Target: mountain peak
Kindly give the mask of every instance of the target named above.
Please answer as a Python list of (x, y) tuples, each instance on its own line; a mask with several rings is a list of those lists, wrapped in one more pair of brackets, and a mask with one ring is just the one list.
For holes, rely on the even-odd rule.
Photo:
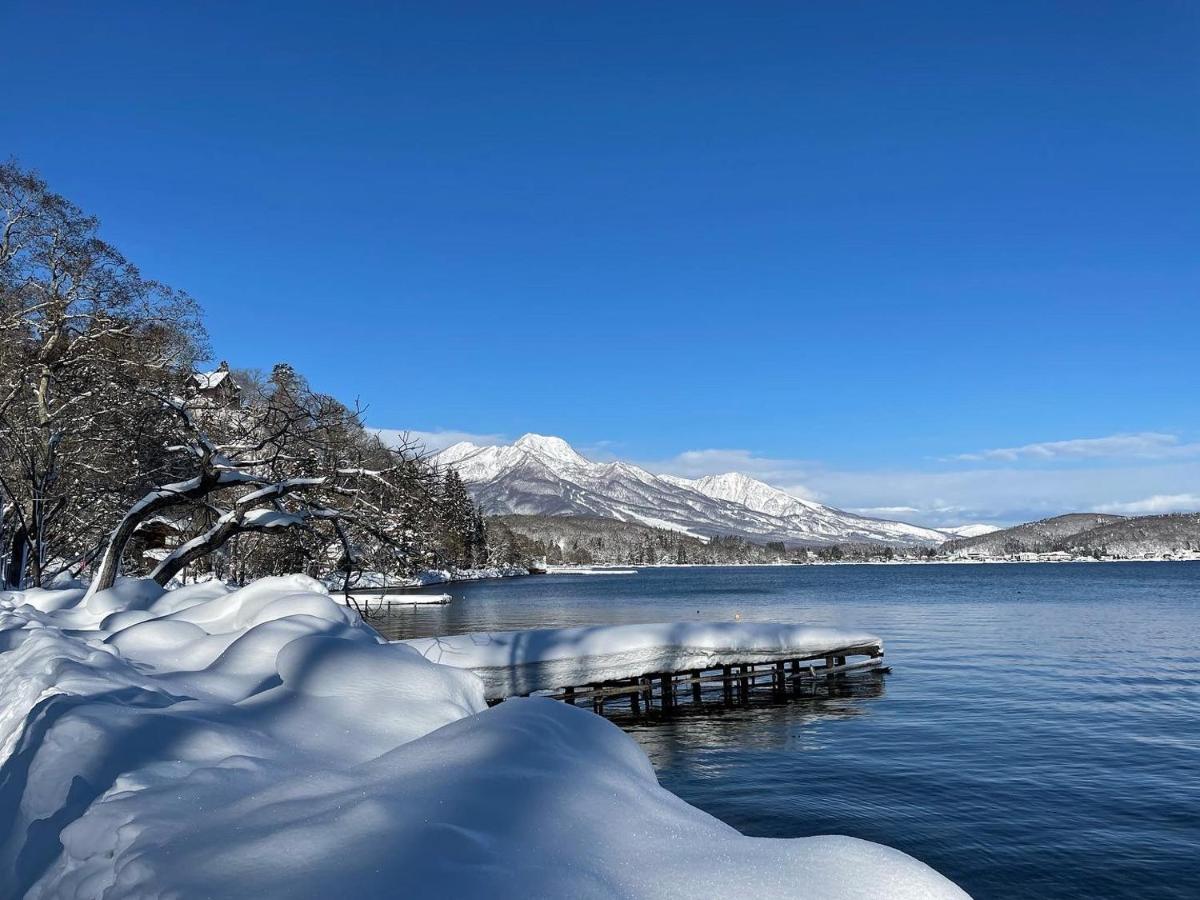
[(436, 453), (439, 463), (444, 465), (456, 462), (472, 454), (481, 449), (478, 445), (468, 441), (460, 441)]
[(777, 516), (801, 515), (809, 510), (822, 508), (820, 504), (798, 498), (788, 493), (742, 473), (729, 472), (719, 475), (705, 476), (692, 483), (695, 488), (708, 496), (741, 504), (757, 511)]
[(874, 542), (894, 544), (941, 543), (947, 535), (903, 523), (865, 518), (795, 496), (737, 471), (696, 479), (654, 474), (627, 461), (590, 462), (560, 437), (528, 432), (512, 444), (484, 447), (463, 442), (434, 457), (439, 464), (452, 465), (485, 511), (492, 514), (587, 516), (639, 523), (700, 536), (739, 535), (754, 541), (779, 541), (817, 545)]
[(574, 450), (564, 439), (556, 436), (547, 436), (534, 433), (527, 433), (517, 440), (513, 446), (532, 453), (558, 461), (579, 465), (586, 465), (588, 461)]

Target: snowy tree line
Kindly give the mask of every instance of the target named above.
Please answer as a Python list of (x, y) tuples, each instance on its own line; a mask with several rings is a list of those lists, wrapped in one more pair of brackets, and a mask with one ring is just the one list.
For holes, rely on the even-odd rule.
[(1078, 556), (1130, 558), (1200, 550), (1200, 514), (1179, 513), (1129, 517), (1111, 514), (1091, 513), (1073, 513), (1031, 522), (972, 538), (949, 541), (940, 547), (943, 554), (977, 553), (996, 557), (1015, 556), (1022, 553), (1066, 552)]
[(673, 564), (704, 565), (737, 565), (822, 562), (862, 562), (927, 557), (934, 549), (921, 547), (901, 548), (875, 544), (848, 543), (809, 548), (786, 545), (782, 542), (755, 543), (738, 536), (715, 536), (707, 540), (675, 531), (602, 517), (568, 516), (506, 515), (488, 519), (493, 552), (505, 561), (520, 564), (543, 560), (550, 565), (650, 565)]
[(437, 472), (414, 443), (386, 447), (362, 422), (361, 411), (315, 390), (289, 365), (280, 363), (268, 374), (222, 369), (196, 376), (197, 368), (209, 353), (199, 308), (190, 296), (147, 278), (98, 234), (98, 221), (50, 189), (40, 177), (10, 162), (0, 165), (0, 587), (48, 585), (63, 577), (86, 576), (95, 590), (109, 586), (119, 574), (147, 575), (164, 584), (184, 572), (207, 573), (238, 581), (272, 573), (305, 572), (320, 577), (335, 575), (347, 586), (364, 570), (405, 575), (418, 568), (481, 565), (489, 560), (486, 524), (455, 474)]

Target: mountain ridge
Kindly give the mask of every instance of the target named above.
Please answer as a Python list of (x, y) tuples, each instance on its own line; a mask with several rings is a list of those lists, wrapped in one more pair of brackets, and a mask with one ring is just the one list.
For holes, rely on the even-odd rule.
[(934, 546), (954, 536), (947, 532), (896, 521), (866, 517), (795, 496), (742, 473), (733, 472), (693, 479), (656, 474), (626, 461), (591, 462), (560, 437), (528, 433), (511, 444), (485, 446), (463, 441), (433, 456), (438, 465), (452, 466), (486, 512), (493, 515), (597, 516), (673, 530), (698, 537), (734, 535), (758, 542), (782, 542), (790, 546), (825, 546), (838, 543), (877, 543), (901, 546)]

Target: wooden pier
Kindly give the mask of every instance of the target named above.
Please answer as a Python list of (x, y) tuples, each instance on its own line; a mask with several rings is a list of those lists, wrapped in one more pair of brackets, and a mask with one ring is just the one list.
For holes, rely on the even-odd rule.
[[(573, 705), (590, 704), (593, 711), (602, 716), (610, 705), (616, 705), (616, 711), (637, 716), (650, 713), (669, 714), (685, 707), (698, 708), (707, 700), (728, 707), (749, 703), (755, 691), (776, 701), (813, 695), (818, 684), (828, 679), (866, 671), (887, 672), (881, 648), (875, 646), (845, 648), (819, 656), (728, 664), (706, 669), (695, 669), (673, 672), (647, 673), (626, 679), (565, 687), (550, 693), (550, 697)], [(705, 687), (711, 688), (706, 698)]]
[(880, 636), (864, 631), (789, 623), (722, 622), (671, 622), (581, 626), (458, 634), (402, 641), (433, 662), (470, 671), (482, 679), (486, 701), (493, 704), (512, 697), (538, 696), (591, 705), (594, 710), (665, 713), (715, 702), (727, 705), (749, 702), (752, 695), (784, 699), (812, 694), (814, 686), (856, 671), (883, 668), (884, 645)]

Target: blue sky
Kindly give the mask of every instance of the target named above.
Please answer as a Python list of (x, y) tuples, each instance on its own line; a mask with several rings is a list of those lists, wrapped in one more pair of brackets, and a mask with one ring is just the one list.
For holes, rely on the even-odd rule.
[(580, 446), (681, 472), (734, 465), (825, 501), (925, 520), (1012, 519), (1071, 508), (1193, 508), (1200, 505), (1200, 427), (1196, 423), (1200, 318), (1200, 8), (1192, 3), (887, 3), (73, 4), (7, 2), (0, 11), (9, 87), (0, 110), (0, 151), (40, 170), (56, 188), (102, 218), (105, 233), (149, 274), (191, 292), (205, 307), (215, 353), (239, 366), (291, 361), (322, 390), (367, 403), (375, 426), (510, 437), (531, 430), (562, 435)]

